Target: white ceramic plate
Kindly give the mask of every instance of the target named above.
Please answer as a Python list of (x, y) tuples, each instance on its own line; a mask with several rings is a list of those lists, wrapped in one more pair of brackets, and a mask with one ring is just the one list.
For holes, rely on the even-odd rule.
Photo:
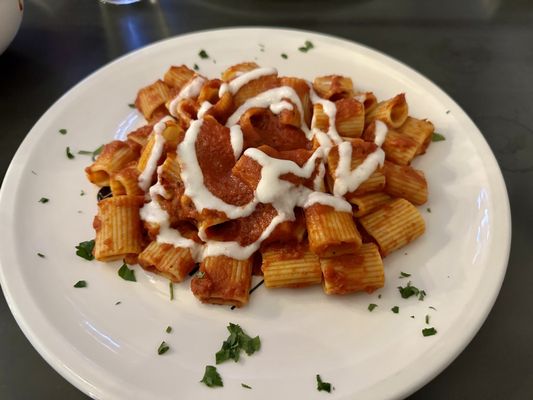
[[(429, 381), (457, 356), (479, 329), (496, 298), (505, 273), (510, 245), (510, 214), (505, 185), (494, 157), (476, 126), (452, 99), (421, 75), (385, 55), (352, 42), (308, 32), (274, 29), (230, 29), (189, 34), (157, 43), (118, 59), (81, 82), (50, 108), (29, 133), (14, 158), (5, 179), (0, 198), (0, 240), (1, 283), (9, 305), (26, 336), (49, 363), (74, 385), (97, 399), (184, 399), (287, 398), (322, 399), (324, 394), (316, 390), (316, 373), (335, 386), (331, 399), (383, 399), (404, 397)], [(406, 92), (412, 116), (431, 119), (447, 141), (434, 143), (415, 165), (425, 171), (430, 187), (430, 201), (420, 209), (427, 223), (427, 233), (416, 242), (386, 258), (386, 288), (370, 295), (364, 293), (343, 297), (326, 297), (320, 287), (298, 290), (255, 290), (247, 307), (239, 310), (199, 304), (189, 291), (189, 281), (175, 287), (175, 301), (169, 301), (167, 281), (136, 268), (138, 283), (126, 282), (117, 276), (118, 265), (86, 261), (76, 256), (74, 246), (95, 236), (90, 223), (96, 210), (96, 189), (86, 182), (83, 169), (91, 160), (78, 154), (74, 160), (67, 159), (64, 148), (91, 150), (139, 122), (138, 114), (128, 107), (139, 88), (156, 80), (172, 64), (199, 64), (200, 72), (212, 78), (228, 66), (244, 60), (256, 60), (260, 65), (277, 67), (281, 75), (312, 77), (334, 73), (351, 76), (359, 89), (374, 91), (380, 99)], [(236, 322), (252, 335), (260, 335), (263, 347), (258, 354), (217, 367), (224, 380), (224, 388), (210, 389), (200, 383), (206, 364), (214, 364), (214, 355), (227, 335), (226, 324)], [(428, 293), (425, 300), (401, 299), (396, 286), (408, 283), (398, 278), (400, 271), (411, 273), (411, 282)], [(155, 352), (163, 339), (172, 349), (162, 357)], [(306, 54), (297, 50), (308, 39), (316, 46)], [(437, 328), (437, 335), (425, 338), (420, 331), (429, 326)], [(89, 287), (77, 290), (72, 284), (83, 278)], [(204, 48), (211, 58), (201, 60), (197, 53)], [(379, 304), (372, 313), (367, 310), (369, 303)], [(51, 199), (45, 204), (37, 202), (42, 196)], [(253, 386), (252, 390), (241, 388), (241, 382)], [(171, 334), (164, 333), (168, 324), (174, 328)], [(57, 131), (63, 127), (69, 131), (64, 136)], [(389, 311), (399, 305), (399, 315)], [(430, 325), (425, 324), (425, 315), (430, 315)]]

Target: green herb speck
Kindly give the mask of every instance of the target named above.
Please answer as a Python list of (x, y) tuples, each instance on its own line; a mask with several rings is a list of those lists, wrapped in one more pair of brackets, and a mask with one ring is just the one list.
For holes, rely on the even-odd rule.
[(165, 328), (166, 333), (170, 333), (172, 332), (172, 328), (171, 326), (167, 326), (166, 330)]
[(288, 55), (284, 53), (282, 53), (281, 56), (283, 59), (288, 59)]
[(165, 341), (162, 341), (160, 345), (157, 350), (158, 355), (161, 355), (166, 353), (169, 349), (168, 343), (167, 345)]
[(248, 389), (252, 389), (252, 387), (244, 383), (241, 383), (241, 386), (244, 388)]
[(205, 59), (209, 58), (209, 56), (206, 51), (202, 49), (198, 54), (200, 58)]
[(42, 197), (38, 202), (42, 203), (44, 204), (49, 202), (49, 199), (44, 197)]
[(399, 278), (401, 279), (406, 277), (410, 277), (411, 275), (411, 274), (403, 272), (400, 272), (400, 274)]
[(306, 53), (311, 49), (315, 48), (314, 47), (313, 43), (309, 41), (305, 41), (304, 46), (298, 48), (299, 51)]
[(377, 304), (371, 303), (368, 306), (368, 311), (372, 312), (377, 306)]
[(68, 159), (73, 159), (76, 157), (71, 153), (70, 149), (71, 148), (67, 146), (66, 149), (66, 155)]
[(125, 264), (124, 260), (122, 265), (118, 271), (118, 275), (123, 279), (127, 281), (137, 282), (136, 281), (135, 274), (133, 269), (129, 269), (126, 263)]
[(94, 259), (93, 250), (95, 245), (95, 241), (93, 240), (89, 240), (91, 241), (80, 242), (78, 246), (75, 246), (76, 250), (77, 248), (76, 254), (82, 258), (83, 258), (90, 261)]
[(85, 280), (81, 280), (79, 281), (75, 284), (74, 285), (75, 288), (83, 288), (87, 287), (87, 282)]
[(223, 382), (221, 377), (217, 371), (216, 367), (209, 365), (205, 367), (205, 370), (204, 375), (201, 381), (199, 381), (203, 383), (209, 387), (223, 387)]
[(317, 390), (320, 391), (325, 391), (329, 393), (331, 393), (332, 388), (331, 383), (322, 381), (322, 380), (319, 374), (316, 375), (317, 385)]
[(441, 134), (436, 132), (434, 132), (431, 139), (433, 143), (434, 142), (443, 141), (447, 139)]
[(399, 286), (398, 288), (402, 298), (406, 299), (412, 296), (417, 296), (420, 301), (424, 300), (425, 296), (427, 295), (425, 291), (421, 290), (414, 286), (412, 286), (410, 280), (405, 287), (403, 287)]
[(61, 128), (63, 129), (59, 129), (59, 133), (64, 135), (67, 134), (67, 129)]
[(251, 355), (260, 349), (261, 345), (259, 335), (253, 338), (246, 334), (240, 326), (236, 324), (231, 323), (226, 327), (230, 333), (229, 337), (224, 341), (220, 350), (215, 354), (216, 364), (219, 364), (228, 360), (232, 359), (236, 362), (239, 361), (241, 350), (245, 351), (247, 355)]
[(426, 328), (422, 330), (423, 337), (432, 336), (436, 334), (437, 334), (437, 330), (435, 328), (431, 327), (432, 328)]
[(171, 281), (169, 281), (169, 286), (170, 300), (174, 300), (174, 289), (173, 282)]
[(41, 253), (37, 253), (37, 255), (41, 258), (45, 258), (45, 255)]
[(399, 307), (397, 306), (395, 306), (391, 308), (391, 311), (394, 313), (398, 314), (399, 312)]

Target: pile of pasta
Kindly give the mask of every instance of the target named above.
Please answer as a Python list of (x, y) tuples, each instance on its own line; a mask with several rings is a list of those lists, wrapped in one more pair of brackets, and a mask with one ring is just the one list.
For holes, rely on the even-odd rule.
[(404, 93), (380, 102), (372, 92), (357, 92), (350, 78), (337, 75), (320, 76), (311, 82), (295, 77), (278, 76), (277, 70), (246, 62), (226, 68), (219, 79), (209, 79), (183, 65), (170, 67), (161, 80), (139, 90), (135, 104), (146, 120), (145, 125), (127, 135), (127, 140), (109, 142), (94, 163), (85, 169), (88, 179), (100, 187), (110, 186), (112, 197), (98, 201), (98, 211), (93, 224), (96, 233), (94, 255), (97, 260), (108, 261), (123, 259), (179, 283), (190, 278), (192, 292), (201, 302), (242, 306), (248, 303), (252, 274), (262, 274), (266, 288), (290, 287), (295, 288), (321, 284), (326, 294), (345, 294), (360, 291), (370, 292), (383, 286), (385, 278), (382, 258), (419, 237), (425, 231), (425, 222), (416, 207), (427, 201), (428, 191), (424, 173), (410, 166), (412, 160), (426, 151), (434, 130), (432, 122), (410, 117)]

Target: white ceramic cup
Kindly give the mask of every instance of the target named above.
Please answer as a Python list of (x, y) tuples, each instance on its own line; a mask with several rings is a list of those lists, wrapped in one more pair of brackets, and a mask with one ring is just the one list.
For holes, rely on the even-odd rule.
[(19, 28), (22, 19), (24, 7), (24, 0), (0, 0), (0, 53), (1, 55), (14, 38)]

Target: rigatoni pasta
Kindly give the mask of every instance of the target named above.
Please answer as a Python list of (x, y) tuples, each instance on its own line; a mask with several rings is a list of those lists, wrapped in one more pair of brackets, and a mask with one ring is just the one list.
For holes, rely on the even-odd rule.
[(296, 288), (322, 284), (325, 294), (343, 294), (376, 290), (384, 285), (385, 271), (382, 258), (420, 236), (425, 231), (425, 222), (415, 205), (425, 204), (429, 195), (424, 173), (409, 166), (415, 158), (426, 151), (434, 128), (430, 121), (410, 117), (406, 96), (402, 93), (380, 102), (372, 92), (358, 91), (349, 77), (337, 75), (317, 76), (312, 83), (297, 77), (279, 76), (276, 69), (261, 67), (251, 61), (228, 67), (218, 79), (208, 79), (184, 65), (170, 67), (162, 79), (139, 90), (135, 104), (148, 123), (129, 134), (126, 141), (112, 141), (86, 170), (87, 178), (98, 186), (110, 186), (112, 197), (99, 202), (94, 224), (96, 234), (94, 256), (102, 262), (123, 258), (174, 282), (185, 282), (199, 263), (199, 270), (190, 281), (192, 292), (201, 302), (241, 307), (248, 303), (253, 271), (260, 271), (268, 290), (283, 287)]

